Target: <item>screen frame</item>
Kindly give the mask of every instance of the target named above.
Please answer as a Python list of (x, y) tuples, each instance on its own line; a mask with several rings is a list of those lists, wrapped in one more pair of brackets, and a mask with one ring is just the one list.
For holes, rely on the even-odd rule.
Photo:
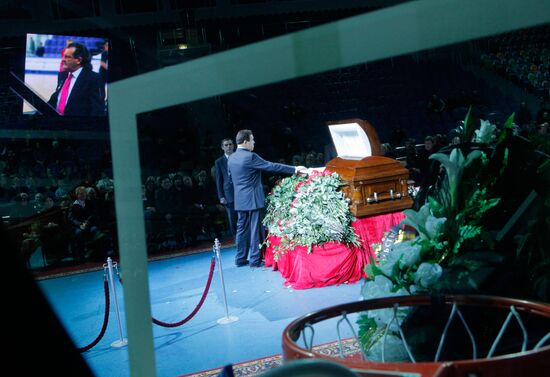
[[(105, 37), (85, 35), (48, 34), (34, 33), (30, 32), (26, 34), (25, 51), (25, 55), (22, 78), (16, 77), (23, 82), (27, 88), (26, 92), (32, 92), (23, 98), (20, 93), (15, 92), (23, 99), (22, 115), (34, 115), (38, 114), (46, 116), (60, 116), (56, 109), (48, 103), (51, 96), (56, 90), (59, 84), (59, 73), (62, 71), (61, 60), (64, 49), (71, 42), (84, 44), (87, 47), (95, 44), (95, 49), (87, 48), (91, 56), (92, 71), (99, 74), (101, 65), (101, 57), (104, 50), (103, 47), (105, 43), (111, 45), (110, 40)], [(44, 48), (47, 41), (58, 40), (61, 39), (65, 40), (66, 44), (59, 52), (58, 57), (52, 56), (51, 52), (42, 51), (47, 56), (42, 56), (36, 52), (40, 44)], [(53, 114), (49, 111), (44, 112), (40, 110), (48, 110), (41, 101), (45, 102), (49, 106), (53, 108), (57, 114)], [(40, 108), (33, 107), (28, 101), (31, 97), (36, 103), (37, 101)], [(104, 93), (107, 93), (109, 84), (104, 79)], [(107, 107), (107, 98), (105, 97), (105, 104)]]

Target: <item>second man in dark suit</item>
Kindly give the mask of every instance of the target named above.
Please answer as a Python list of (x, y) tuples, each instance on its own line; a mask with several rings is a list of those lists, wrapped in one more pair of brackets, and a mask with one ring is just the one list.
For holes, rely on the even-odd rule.
[(237, 266), (243, 266), (249, 263), (251, 267), (261, 267), (262, 259), (259, 246), (260, 241), (261, 213), (265, 200), (261, 179), (261, 172), (266, 171), (278, 173), (293, 174), (306, 170), (303, 166), (293, 166), (266, 161), (253, 152), (255, 143), (254, 137), (251, 130), (240, 130), (236, 135), (237, 150), (229, 156), (228, 166), (234, 188), (235, 202), (235, 209), (238, 216), (236, 242), (237, 250), (235, 262)]
[(221, 148), (224, 153), (224, 155), (215, 160), (215, 176), (217, 193), (220, 204), (225, 206), (227, 212), (229, 227), (233, 238), (236, 238), (237, 215), (234, 208), (234, 193), (233, 184), (230, 177), (228, 169), (228, 158), (234, 151), (234, 142), (230, 139), (223, 139), (221, 143)]

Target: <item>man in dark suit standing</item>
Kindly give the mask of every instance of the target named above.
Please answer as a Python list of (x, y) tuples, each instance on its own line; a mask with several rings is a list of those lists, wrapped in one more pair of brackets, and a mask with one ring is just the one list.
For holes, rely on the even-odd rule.
[(48, 103), (54, 107), (60, 115), (75, 116), (101, 116), (105, 115), (104, 89), (104, 83), (100, 76), (92, 70), (91, 59), (90, 53), (84, 45), (77, 43), (71, 43), (65, 50), (61, 63), (63, 69), (58, 76), (58, 84), (56, 90), (49, 99)]
[[(251, 130), (240, 130), (236, 135), (237, 150), (229, 156), (228, 166), (233, 184), (235, 197), (235, 209), (238, 215), (236, 240), (237, 250), (235, 262), (238, 267), (250, 264), (251, 267), (261, 267), (262, 260), (259, 247), (259, 239), (261, 223), (260, 212), (264, 206), (265, 198), (261, 181), (261, 171), (266, 171), (278, 173), (294, 174), (306, 170), (303, 166), (293, 166), (270, 162), (263, 159), (253, 151), (255, 143), (254, 137)], [(246, 260), (248, 255), (251, 260)]]
[(227, 162), (229, 157), (234, 151), (234, 145), (232, 139), (223, 139), (221, 143), (221, 148), (224, 153), (224, 155), (215, 160), (215, 175), (217, 192), (220, 203), (225, 206), (227, 213), (230, 231), (234, 239), (236, 235), (237, 215), (234, 208), (234, 193), (233, 184), (229, 175), (228, 166)]

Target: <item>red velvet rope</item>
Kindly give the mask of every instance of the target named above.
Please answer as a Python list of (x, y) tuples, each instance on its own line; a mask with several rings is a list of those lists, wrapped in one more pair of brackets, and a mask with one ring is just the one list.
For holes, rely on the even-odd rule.
[(110, 303), (110, 298), (109, 293), (108, 282), (105, 274), (104, 281), (105, 303), (105, 310), (103, 324), (100, 332), (96, 339), (89, 344), (83, 347), (77, 348), (80, 353), (86, 352), (93, 347), (101, 340), (105, 333), (107, 327), (109, 315)]
[(195, 308), (187, 317), (182, 320), (178, 322), (172, 323), (168, 323), (157, 320), (153, 316), (152, 320), (154, 324), (164, 327), (176, 327), (181, 325), (193, 318), (195, 314), (199, 311), (205, 300), (209, 290), (211, 283), (215, 267), (215, 257), (212, 257), (211, 261), (210, 270), (207, 282), (201, 298), (198, 304)]

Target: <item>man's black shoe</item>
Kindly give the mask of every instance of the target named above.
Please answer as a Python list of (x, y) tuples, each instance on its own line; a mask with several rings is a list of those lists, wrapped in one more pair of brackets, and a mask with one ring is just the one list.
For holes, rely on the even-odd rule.
[(245, 261), (236, 262), (236, 266), (238, 267), (242, 267), (245, 266), (249, 264), (249, 261), (247, 260), (243, 260)]
[(250, 267), (253, 268), (259, 268), (263, 267), (263, 264), (251, 264)]

